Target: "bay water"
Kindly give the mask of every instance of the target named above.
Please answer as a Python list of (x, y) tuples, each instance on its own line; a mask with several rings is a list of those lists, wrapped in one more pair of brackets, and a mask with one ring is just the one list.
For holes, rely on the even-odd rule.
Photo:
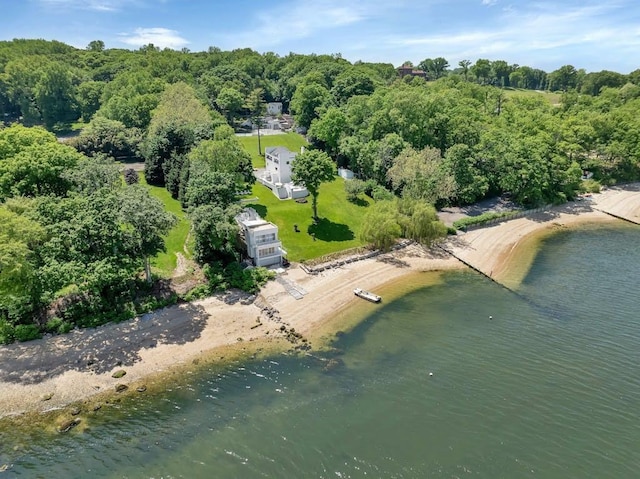
[(9, 467), (0, 477), (59, 478), (387, 478), (469, 477), (490, 478), (640, 478), (640, 319), (638, 289), (640, 258), (640, 229), (622, 224), (617, 227), (592, 226), (558, 233), (545, 241), (524, 283), (514, 292), (470, 271), (443, 273), (441, 281), (379, 306), (354, 329), (336, 338), (333, 351), (302, 356), (285, 355), (195, 371), (182, 385), (157, 396), (141, 396), (94, 418), (87, 429), (62, 435), (33, 431), (0, 430), (0, 464)]

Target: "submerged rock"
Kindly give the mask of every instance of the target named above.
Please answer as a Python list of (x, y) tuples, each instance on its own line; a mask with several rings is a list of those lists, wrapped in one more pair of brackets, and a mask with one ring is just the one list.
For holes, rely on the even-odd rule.
[(64, 422), (59, 425), (58, 430), (61, 433), (65, 433), (67, 432), (76, 426), (81, 422), (81, 418), (75, 418)]
[(328, 360), (323, 368), (324, 373), (325, 372), (330, 372), (343, 365), (344, 363), (342, 359), (338, 358), (332, 358)]
[(117, 384), (115, 387), (116, 392), (120, 393), (121, 392), (126, 391), (128, 388), (128, 386), (124, 384)]

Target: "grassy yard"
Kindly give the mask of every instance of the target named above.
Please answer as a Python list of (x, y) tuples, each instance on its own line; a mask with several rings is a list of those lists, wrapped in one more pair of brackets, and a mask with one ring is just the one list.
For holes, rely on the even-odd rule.
[(145, 186), (150, 190), (151, 195), (159, 199), (164, 205), (166, 210), (174, 214), (178, 218), (178, 222), (165, 238), (166, 251), (158, 253), (152, 260), (152, 266), (157, 273), (164, 277), (170, 277), (176, 267), (177, 261), (176, 252), (182, 253), (185, 257), (190, 258), (191, 254), (186, 253), (184, 247), (190, 228), (190, 222), (182, 210), (179, 201), (172, 198), (168, 191), (163, 187), (152, 186), (147, 184), (143, 174), (140, 174), (140, 183)]
[(502, 90), (504, 90), (507, 98), (520, 97), (539, 97), (543, 98), (553, 105), (559, 105), (561, 100), (561, 93), (550, 92), (546, 91), (540, 91), (524, 89), (506, 88)]
[(299, 152), (302, 146), (307, 146), (307, 143), (303, 136), (296, 133), (285, 133), (287, 134), (267, 135), (261, 135), (260, 139), (263, 155), (258, 154), (258, 139), (257, 135), (253, 136), (245, 136), (237, 137), (244, 148), (251, 155), (253, 168), (264, 168), (265, 164), (264, 155), (264, 151), (265, 147), (279, 146), (283, 146), (294, 152)]
[[(363, 217), (372, 202), (371, 198), (360, 199), (357, 204), (347, 201), (344, 187), (344, 179), (336, 177), (335, 181), (321, 185), (318, 200), (318, 215), (320, 219), (317, 225), (312, 225), (312, 209), (310, 196), (307, 203), (298, 203), (293, 200), (280, 200), (265, 186), (257, 183), (253, 186), (252, 195), (258, 199), (245, 205), (254, 208), (261, 216), (279, 226), (279, 236), (288, 255), (288, 259), (294, 261), (310, 260), (326, 254), (364, 245), (358, 237), (363, 224)], [(299, 232), (294, 232), (294, 225), (298, 226)]]

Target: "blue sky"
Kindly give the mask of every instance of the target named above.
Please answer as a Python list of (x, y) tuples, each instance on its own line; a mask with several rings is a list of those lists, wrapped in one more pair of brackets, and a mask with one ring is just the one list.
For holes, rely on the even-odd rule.
[(407, 59), (417, 63), (426, 58), (444, 56), (453, 68), (462, 58), (474, 61), (480, 58), (497, 59), (550, 71), (568, 63), (591, 72), (605, 69), (627, 73), (640, 67), (640, 2), (635, 0), (435, 0), (203, 0), (0, 0), (0, 39), (27, 38), (54, 39), (83, 48), (92, 40), (103, 40), (108, 48), (136, 48), (149, 43), (162, 47), (200, 51), (214, 45), (225, 50), (249, 47), (261, 52), (272, 51), (282, 55), (289, 53), (339, 53), (351, 62), (357, 60), (387, 62), (398, 65)]

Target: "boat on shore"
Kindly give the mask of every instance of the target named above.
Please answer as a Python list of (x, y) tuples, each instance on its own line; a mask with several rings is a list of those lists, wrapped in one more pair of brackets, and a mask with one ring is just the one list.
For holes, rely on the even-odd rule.
[(372, 302), (377, 303), (381, 302), (382, 298), (379, 296), (375, 294), (360, 288), (355, 288), (354, 290), (354, 294), (359, 297)]

